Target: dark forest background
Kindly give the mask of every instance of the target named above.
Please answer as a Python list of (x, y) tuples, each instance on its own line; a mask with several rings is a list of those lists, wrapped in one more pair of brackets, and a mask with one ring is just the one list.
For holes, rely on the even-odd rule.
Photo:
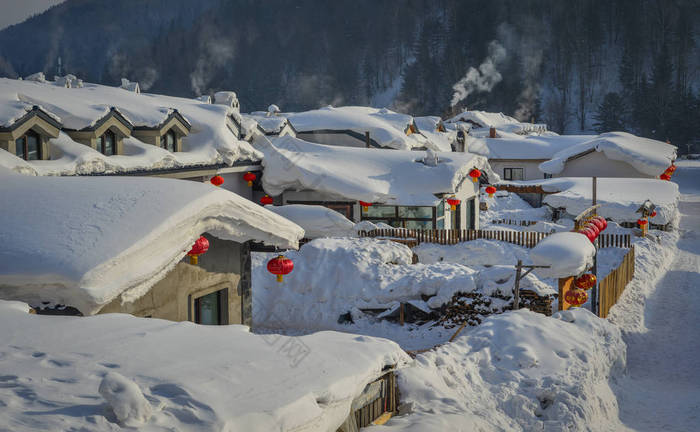
[[(117, 85), (121, 77), (137, 80), (147, 91), (191, 97), (220, 90), (235, 90), (245, 111), (261, 109), (274, 102), (287, 111), (308, 109), (330, 104), (386, 106), (416, 115), (430, 114), (446, 116), (465, 108), (502, 112), (526, 120), (545, 122), (556, 132), (625, 130), (674, 143), (686, 151), (694, 142), (700, 152), (700, 51), (697, 38), (700, 16), (699, 0), (480, 0), (305, 0), (293, 1), (271, 0), (71, 0), (0, 32), (0, 76), (18, 77), (41, 71), (53, 78), (60, 56), (63, 73), (72, 73), (87, 81)], [(465, 97), (452, 106), (455, 84), (461, 81)]]

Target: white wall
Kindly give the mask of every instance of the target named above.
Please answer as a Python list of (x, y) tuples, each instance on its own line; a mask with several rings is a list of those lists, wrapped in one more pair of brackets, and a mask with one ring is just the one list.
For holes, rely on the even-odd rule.
[(616, 177), (639, 178), (654, 178), (651, 176), (638, 171), (628, 163), (614, 160), (608, 159), (603, 152), (593, 151), (593, 152), (572, 160), (565, 163), (563, 171), (553, 176), (556, 177)]
[(540, 163), (544, 162), (546, 160), (513, 160), (489, 159), (489, 163), (493, 171), (500, 176), (503, 181), (504, 179), (504, 168), (523, 168), (523, 180), (538, 180), (544, 178), (544, 173), (540, 171), (538, 167)]
[[(247, 182), (243, 180), (243, 176), (247, 171), (243, 172), (239, 172), (220, 174), (224, 179), (224, 183), (221, 188), (228, 190), (237, 194), (249, 200), (252, 200), (252, 187), (247, 187)], [(259, 171), (254, 173), (258, 176), (261, 176)]]

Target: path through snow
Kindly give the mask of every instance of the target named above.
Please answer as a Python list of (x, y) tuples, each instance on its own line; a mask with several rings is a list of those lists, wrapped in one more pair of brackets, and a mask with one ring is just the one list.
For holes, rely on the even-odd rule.
[(624, 339), (628, 346), (628, 360), (627, 375), (614, 386), (618, 399), (621, 420), (630, 430), (643, 431), (699, 431), (700, 410), (700, 164), (688, 162), (680, 165), (674, 178), (679, 184), (682, 195), (681, 202), (680, 236), (677, 246), (678, 250), (668, 271), (658, 282), (647, 298), (644, 310), (644, 331), (624, 331)]

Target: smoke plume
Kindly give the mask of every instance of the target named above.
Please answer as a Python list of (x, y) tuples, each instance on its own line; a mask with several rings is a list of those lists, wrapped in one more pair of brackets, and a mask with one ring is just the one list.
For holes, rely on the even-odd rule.
[(506, 50), (496, 39), (489, 43), (488, 50), (489, 54), (478, 68), (470, 67), (465, 76), (452, 86), (454, 91), (451, 104), (452, 108), (471, 94), (475, 92), (490, 92), (496, 84), (502, 80), (502, 76), (496, 68), (506, 59)]

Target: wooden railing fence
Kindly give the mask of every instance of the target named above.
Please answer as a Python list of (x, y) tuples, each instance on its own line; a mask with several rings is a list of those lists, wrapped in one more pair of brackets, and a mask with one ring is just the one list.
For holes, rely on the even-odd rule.
[[(482, 239), (502, 241), (528, 248), (532, 248), (551, 233), (510, 231), (500, 230), (441, 230), (437, 229), (427, 230), (398, 229), (381, 229), (359, 232), (359, 237), (379, 237), (393, 239), (412, 246), (422, 243), (435, 243), (445, 245), (451, 245), (467, 241)], [(600, 234), (599, 239), (599, 248), (613, 247), (630, 248), (631, 240), (629, 234)]]
[(610, 309), (619, 299), (627, 285), (634, 276), (635, 264), (635, 250), (632, 246), (624, 257), (620, 265), (605, 277), (599, 284), (598, 290), (599, 302), (599, 315), (602, 319), (607, 317)]
[(493, 219), (492, 224), (506, 225), (525, 226), (529, 226), (534, 225), (538, 222), (536, 221), (521, 220), (503, 219)]

